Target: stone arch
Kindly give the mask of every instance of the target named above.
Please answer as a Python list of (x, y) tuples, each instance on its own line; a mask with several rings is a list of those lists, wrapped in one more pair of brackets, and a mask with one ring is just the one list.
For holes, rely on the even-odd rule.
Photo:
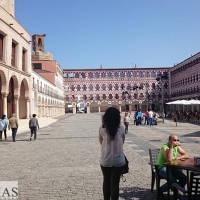
[(28, 99), (29, 99), (29, 89), (28, 82), (25, 78), (21, 81), (24, 83), (25, 89), (25, 98)]
[(14, 75), (10, 77), (8, 90), (7, 103), (7, 114), (9, 119), (12, 115), (12, 113), (16, 113), (15, 97), (17, 100), (19, 97), (19, 85), (17, 77)]
[[(19, 97), (19, 82), (16, 76), (14, 74), (10, 79), (11, 82), (11, 79), (13, 79), (14, 87), (14, 95), (15, 97)], [(8, 83), (10, 84), (10, 82)]]
[(0, 84), (1, 87), (0, 88), (1, 94), (7, 94), (8, 93), (7, 89), (8, 89), (7, 85), (8, 85), (6, 77), (3, 71), (1, 69), (0, 72), (1, 86)]
[(29, 116), (26, 116), (27, 112), (27, 99), (29, 99), (29, 91), (28, 84), (26, 79), (23, 79), (21, 82), (19, 92), (20, 96), (19, 94), (19, 108), (20, 112), (19, 113), (19, 118), (21, 119), (23, 119)]

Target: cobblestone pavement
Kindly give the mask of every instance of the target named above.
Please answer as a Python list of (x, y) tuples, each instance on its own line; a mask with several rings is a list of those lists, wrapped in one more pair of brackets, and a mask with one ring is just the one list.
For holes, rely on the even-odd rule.
[[(0, 142), (1, 158), (1, 181), (11, 181), (15, 180), (19, 182), (19, 200), (46, 200), (50, 199), (77, 200), (102, 200), (102, 175), (99, 164), (100, 149), (100, 145), (98, 141), (98, 130), (101, 123), (101, 114), (76, 114), (61, 119), (47, 128), (39, 129), (38, 134), (38, 139), (35, 141), (29, 141), (29, 132), (18, 135), (16, 143), (10, 142)], [(170, 121), (166, 121), (166, 123), (151, 127), (145, 125), (137, 126), (130, 124), (129, 129), (129, 133), (126, 137), (126, 142), (124, 146), (124, 150), (127, 157), (130, 162), (130, 173), (126, 177), (126, 182), (120, 182), (120, 200), (133, 200), (155, 199), (155, 191), (152, 195), (150, 192), (150, 184), (151, 176), (150, 167), (147, 162), (148, 158), (147, 147), (158, 147), (167, 140), (168, 135), (172, 132), (178, 134), (184, 139), (184, 146), (191, 156), (198, 155), (199, 150), (198, 137), (191, 137), (191, 134), (198, 135), (199, 126), (193, 125), (178, 125), (178, 127), (173, 127), (174, 123)]]

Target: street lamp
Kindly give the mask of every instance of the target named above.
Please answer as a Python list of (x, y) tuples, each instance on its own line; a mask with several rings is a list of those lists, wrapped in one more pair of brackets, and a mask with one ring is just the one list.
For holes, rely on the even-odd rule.
[[(122, 91), (123, 89), (122, 93), (122, 97), (124, 97), (125, 103), (125, 111), (129, 110), (129, 105), (126, 105), (127, 95), (128, 97), (129, 93), (128, 91), (124, 89), (124, 84), (122, 84), (121, 87)], [(131, 90), (131, 89), (132, 88), (128, 89)]]
[(148, 93), (149, 89), (148, 91), (149, 87), (149, 84), (147, 83), (143, 84), (145, 85), (145, 89), (146, 91), (145, 92), (147, 104), (147, 109), (148, 111), (149, 103), (149, 95), (148, 97), (149, 94)]
[(163, 81), (169, 80), (168, 79), (168, 74), (164, 73), (166, 74), (163, 74), (157, 77), (156, 80), (157, 81), (160, 83), (161, 87), (161, 91), (162, 101), (161, 99), (162, 103), (162, 121), (164, 124), (164, 96), (163, 85), (164, 87)]
[[(136, 92), (136, 96), (138, 102), (138, 90), (142, 89), (142, 87), (135, 85), (133, 88), (133, 90), (137, 91)], [(137, 111), (139, 109), (137, 105)]]

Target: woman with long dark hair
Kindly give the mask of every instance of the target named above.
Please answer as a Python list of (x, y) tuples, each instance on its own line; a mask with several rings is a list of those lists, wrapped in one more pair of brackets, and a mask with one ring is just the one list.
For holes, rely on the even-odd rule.
[(109, 107), (106, 111), (104, 115), (102, 117), (102, 125), (99, 130), (99, 141), (101, 145), (101, 151), (100, 164), (104, 179), (103, 180), (103, 190), (104, 200), (118, 200), (119, 198), (119, 187), (120, 177), (122, 173), (123, 167), (125, 163), (125, 159), (123, 151), (123, 146), (125, 138), (125, 132), (124, 128), (121, 124), (121, 118), (119, 110), (113, 107)]

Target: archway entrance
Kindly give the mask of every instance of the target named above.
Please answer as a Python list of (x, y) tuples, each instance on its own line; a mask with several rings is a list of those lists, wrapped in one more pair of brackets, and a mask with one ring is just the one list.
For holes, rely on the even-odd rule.
[(19, 105), (19, 118), (21, 119), (25, 119), (23, 118), (29, 117), (25, 115), (27, 115), (27, 103), (25, 97), (25, 93), (26, 89), (25, 88), (25, 84), (23, 80), (21, 83), (20, 90)]
[(9, 92), (7, 98), (7, 114), (9, 119), (11, 117), (14, 112), (15, 114), (15, 109), (16, 105), (15, 107), (14, 91), (16, 87), (15, 88), (15, 84), (18, 85), (17, 82), (16, 77), (14, 78), (15, 77), (11, 77), (9, 84)]

